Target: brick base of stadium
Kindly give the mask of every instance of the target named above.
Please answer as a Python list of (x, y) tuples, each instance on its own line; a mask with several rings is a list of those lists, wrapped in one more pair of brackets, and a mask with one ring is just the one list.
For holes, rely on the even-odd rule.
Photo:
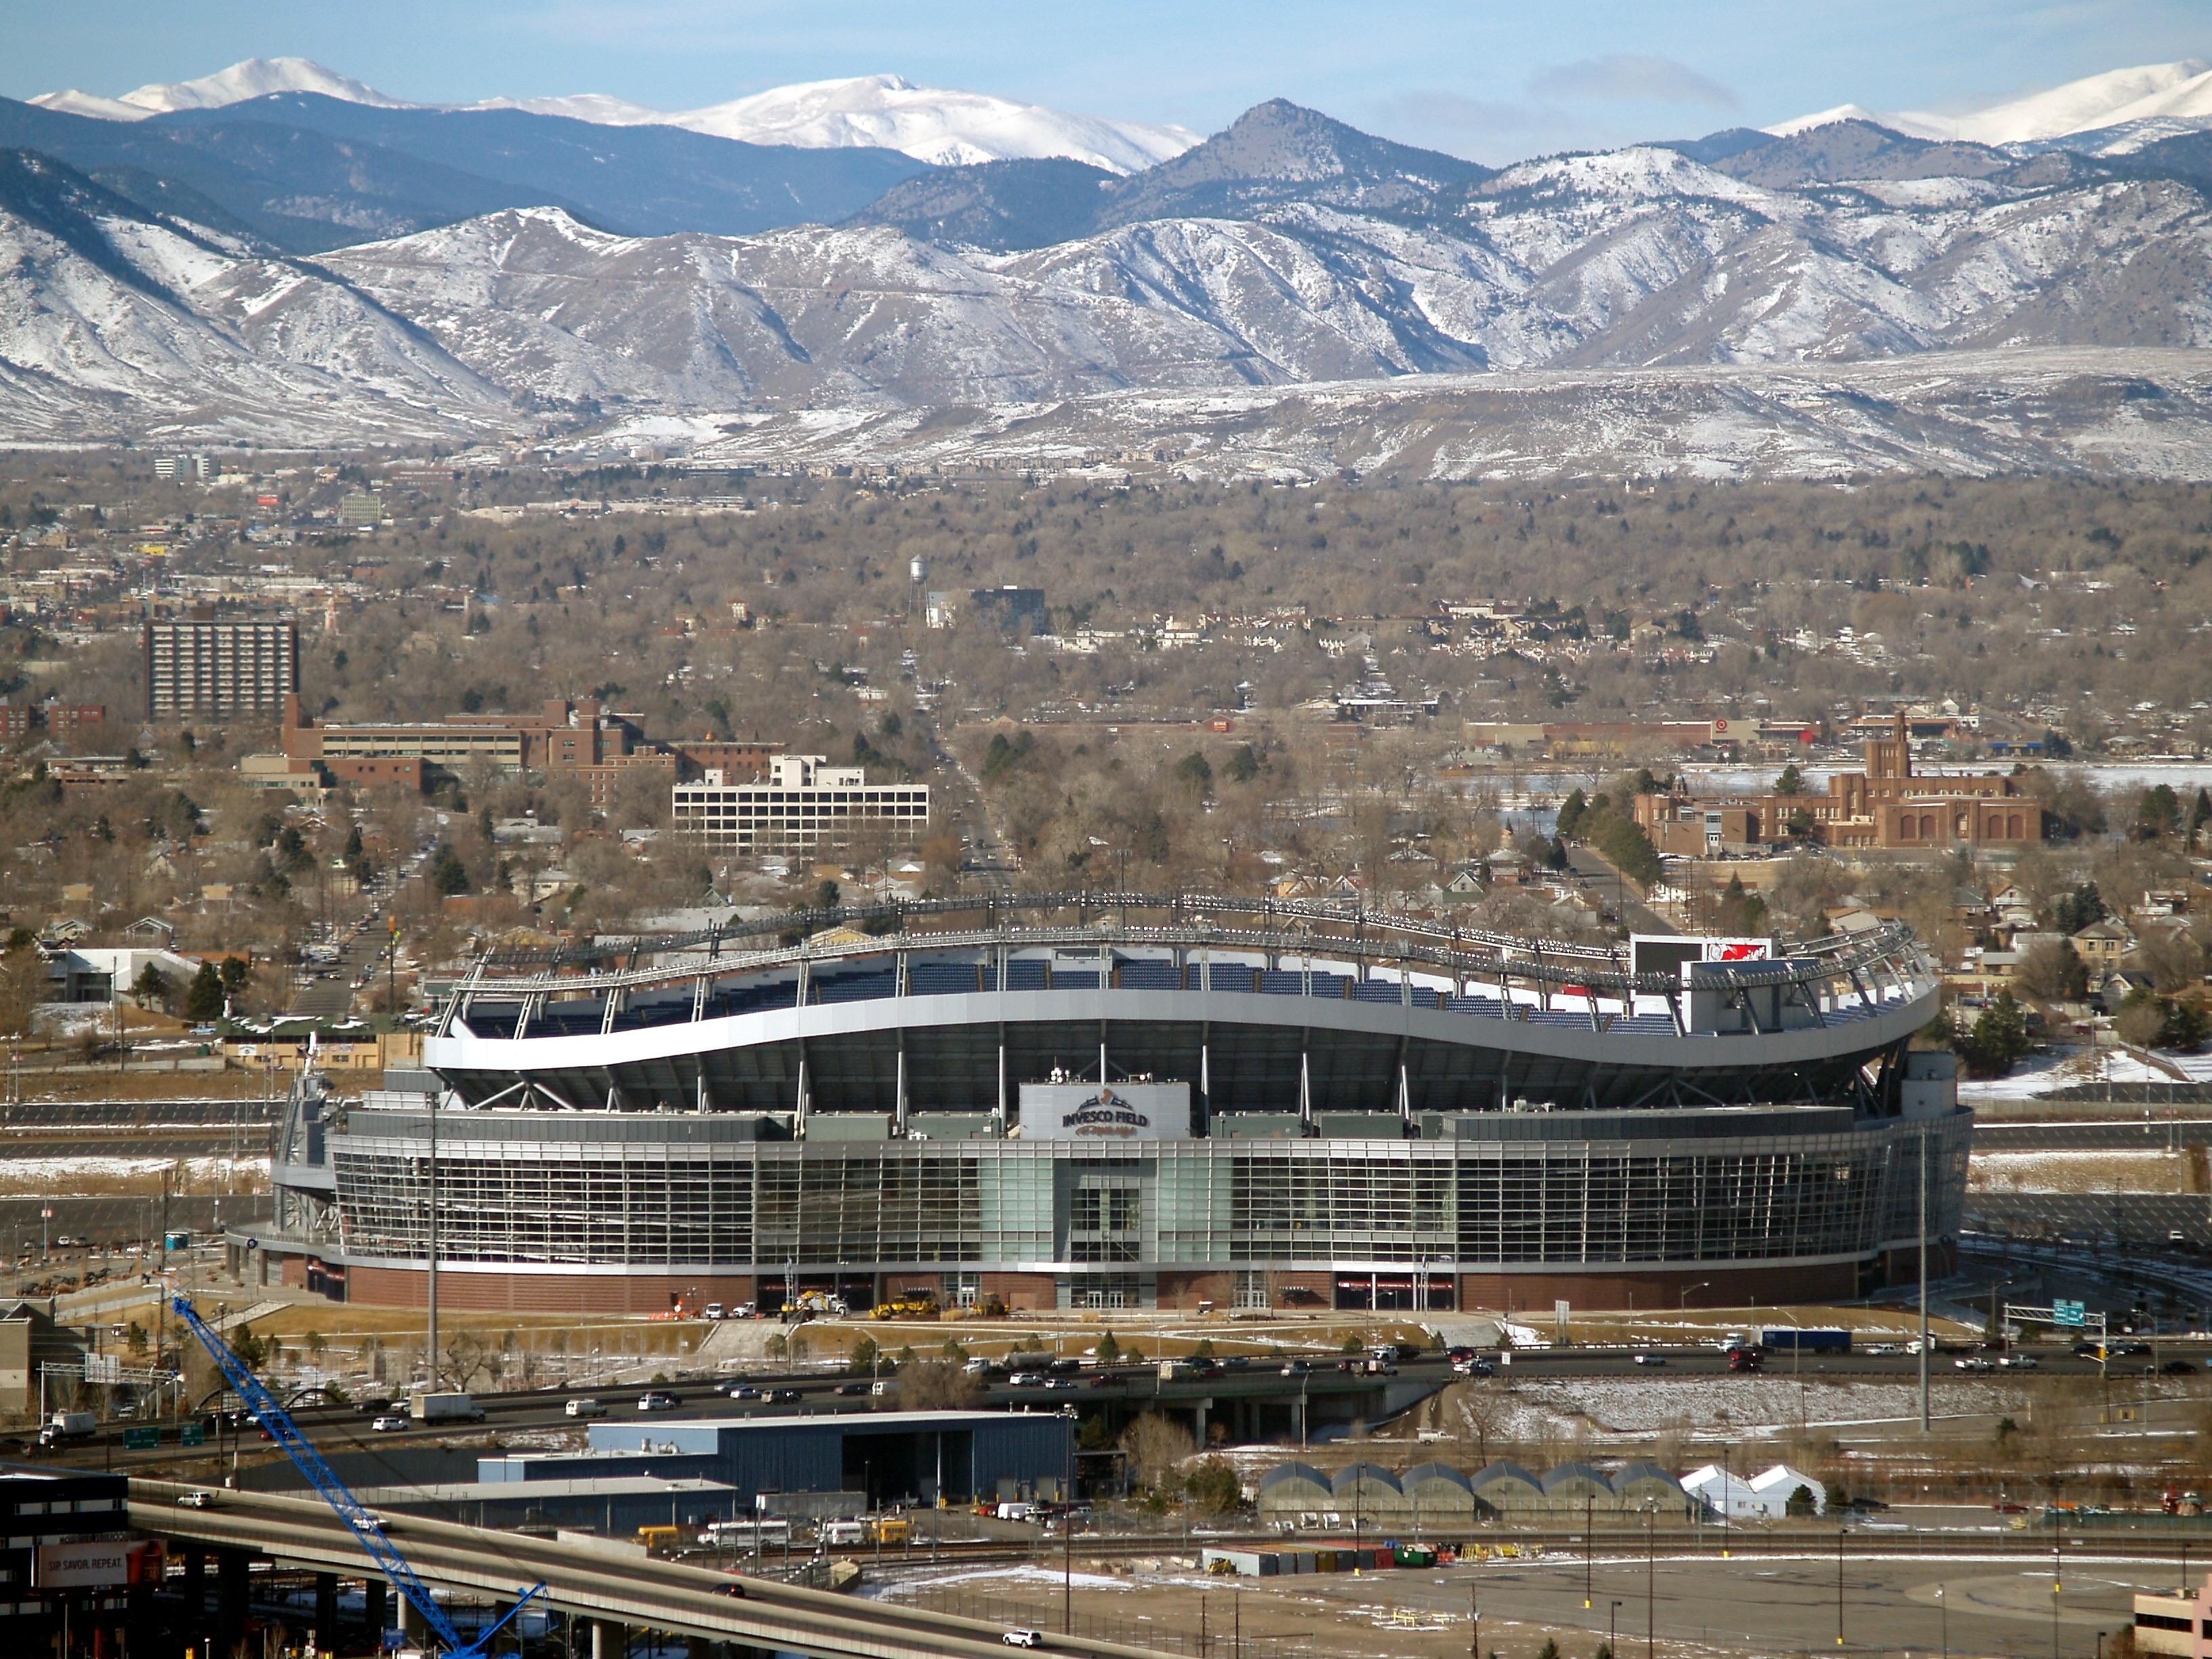
[[(1915, 1251), (1887, 1252), (1870, 1261), (1734, 1268), (1722, 1267), (1645, 1272), (1595, 1267), (1559, 1272), (1436, 1275), (1432, 1309), (1542, 1316), (1565, 1300), (1578, 1311), (1740, 1308), (1850, 1300), (1879, 1288), (1909, 1285), (1917, 1275)], [(529, 1313), (660, 1314), (717, 1302), (733, 1306), (757, 1299), (761, 1281), (752, 1275), (544, 1274), (447, 1270), (440, 1276), (440, 1305), (455, 1310)], [(420, 1270), (354, 1266), (347, 1273), (346, 1300), (372, 1305), (420, 1308), (426, 1300), (427, 1274)], [(1234, 1275), (1227, 1271), (1162, 1270), (1157, 1277), (1158, 1305), (1161, 1310), (1193, 1311), (1204, 1304), (1224, 1311), (1232, 1306)], [(1269, 1273), (1270, 1304), (1288, 1311), (1326, 1311), (1334, 1307), (1334, 1275), (1321, 1270)], [(1015, 1310), (1044, 1311), (1057, 1305), (1058, 1283), (1050, 1274), (984, 1273), (979, 1288)], [(1954, 1270), (1955, 1249), (1943, 1243), (1929, 1249), (1930, 1276), (1942, 1277)], [(878, 1274), (879, 1297), (927, 1282), (922, 1274)], [(301, 1283), (295, 1259), (286, 1263), (285, 1283)]]

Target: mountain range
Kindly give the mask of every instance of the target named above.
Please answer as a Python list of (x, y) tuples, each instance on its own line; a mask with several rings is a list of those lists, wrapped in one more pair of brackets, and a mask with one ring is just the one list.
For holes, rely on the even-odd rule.
[[(1151, 167), (1123, 174), (1071, 157), (1012, 157), (936, 167), (888, 149), (760, 146), (657, 124), (616, 126), (526, 111), (397, 108), (324, 92), (280, 91), (121, 121), (0, 103), (0, 432), (23, 441), (167, 438), (273, 443), (544, 431), (675, 429), (727, 447), (769, 432), (793, 448), (916, 447), (915, 424), (1004, 453), (1024, 433), (1051, 453), (1101, 434), (1176, 453), (1176, 422), (1252, 419), (1276, 447), (1449, 471), (1589, 453), (1611, 431), (1639, 453), (1686, 455), (1759, 417), (1802, 435), (1826, 420), (1856, 434), (1849, 444), (1727, 441), (1728, 466), (1887, 464), (1966, 468), (2126, 464), (2212, 477), (2212, 428), (2191, 355), (2212, 346), (2212, 136), (2190, 125), (2112, 154), (2034, 141), (2000, 147), (1850, 119), (1488, 167), (1382, 139), (1279, 100)], [(1530, 447), (1478, 435), (1484, 421), (1547, 417), (1543, 377), (1566, 375), (1596, 438)], [(749, 222), (775, 190), (814, 191), (818, 222)], [(2097, 366), (2117, 351), (2154, 365), (2125, 375)], [(2039, 367), (2017, 386), (2003, 363), (2032, 356)]]
[(932, 164), (949, 165), (1022, 157), (1062, 156), (1119, 173), (1141, 170), (1194, 145), (1200, 136), (1181, 127), (1104, 119), (969, 92), (916, 86), (895, 75), (877, 75), (787, 86), (690, 112), (667, 112), (605, 94), (520, 99), (502, 97), (462, 107), (410, 104), (303, 58), (251, 59), (196, 81), (147, 85), (113, 99), (70, 88), (29, 100), (42, 107), (109, 120), (132, 122), (179, 111), (226, 108), (278, 93), (299, 92), (383, 109), (514, 110), (616, 126), (666, 125), (752, 143), (811, 148), (887, 148)]

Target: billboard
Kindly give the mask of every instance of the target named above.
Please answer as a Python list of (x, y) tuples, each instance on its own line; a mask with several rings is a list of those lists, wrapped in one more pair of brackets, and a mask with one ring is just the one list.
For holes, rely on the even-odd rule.
[(41, 1545), (34, 1553), (33, 1583), (39, 1589), (109, 1588), (161, 1582), (164, 1559), (161, 1541), (122, 1540)]
[(1190, 1133), (1189, 1085), (1186, 1083), (1141, 1082), (1101, 1085), (1085, 1083), (1022, 1084), (1019, 1091), (1021, 1135), (1024, 1139), (1066, 1140), (1085, 1139), (1114, 1140), (1188, 1139)]
[(1771, 941), (1768, 939), (1631, 934), (1631, 964), (1633, 973), (1677, 973), (1685, 963), (1729, 963), (1768, 959), (1771, 954)]

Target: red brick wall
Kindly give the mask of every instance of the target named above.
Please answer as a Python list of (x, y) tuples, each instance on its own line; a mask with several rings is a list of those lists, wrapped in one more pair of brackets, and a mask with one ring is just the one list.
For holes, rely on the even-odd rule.
[(1158, 1305), (1162, 1309), (1194, 1310), (1202, 1302), (1211, 1302), (1216, 1309), (1228, 1310), (1233, 1294), (1233, 1275), (1227, 1270), (1205, 1272), (1159, 1273), (1157, 1285)]
[(1056, 1281), (1051, 1274), (994, 1273), (986, 1273), (980, 1275), (979, 1291), (983, 1296), (996, 1294), (1008, 1309), (1050, 1310), (1056, 1306)]
[(1557, 1300), (1568, 1300), (1577, 1310), (1673, 1310), (1681, 1306), (1686, 1291), (1689, 1305), (1707, 1308), (1848, 1299), (1858, 1294), (1856, 1264), (1848, 1262), (1802, 1267), (1667, 1270), (1645, 1273), (1620, 1271), (1463, 1274), (1459, 1284), (1460, 1308), (1465, 1312), (1498, 1311), (1539, 1320), (1551, 1317)]
[[(562, 1313), (666, 1313), (674, 1297), (682, 1296), (689, 1307), (715, 1300), (728, 1305), (755, 1300), (753, 1277), (735, 1275), (599, 1275), (456, 1272), (447, 1267), (440, 1275), (439, 1300), (442, 1310)], [(418, 1270), (354, 1266), (348, 1269), (348, 1303), (412, 1308), (425, 1305), (427, 1274)]]

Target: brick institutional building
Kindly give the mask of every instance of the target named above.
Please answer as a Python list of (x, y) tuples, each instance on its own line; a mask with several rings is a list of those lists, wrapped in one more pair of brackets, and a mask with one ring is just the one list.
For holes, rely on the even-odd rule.
[(281, 699), (282, 753), (291, 762), (313, 767), (331, 781), (356, 784), (394, 783), (419, 789), (475, 766), (579, 779), (588, 787), (594, 807), (605, 808), (617, 783), (637, 769), (657, 773), (660, 790), (713, 769), (734, 780), (753, 781), (764, 774), (781, 744), (691, 739), (659, 743), (646, 738), (635, 716), (605, 711), (596, 701), (549, 700), (538, 714), (455, 713), (436, 722), (327, 724), (304, 714), (296, 692)]
[(1923, 849), (1954, 846), (2017, 848), (2040, 842), (2044, 835), (2042, 808), (2022, 793), (2015, 779), (1996, 775), (1915, 777), (1905, 720), (1898, 716), (1888, 736), (1865, 744), (1865, 770), (1832, 775), (1826, 793), (1698, 799), (1684, 793), (1648, 793), (1636, 797), (1635, 817), (1662, 854), (1698, 856), (1807, 839), (1835, 848)]

